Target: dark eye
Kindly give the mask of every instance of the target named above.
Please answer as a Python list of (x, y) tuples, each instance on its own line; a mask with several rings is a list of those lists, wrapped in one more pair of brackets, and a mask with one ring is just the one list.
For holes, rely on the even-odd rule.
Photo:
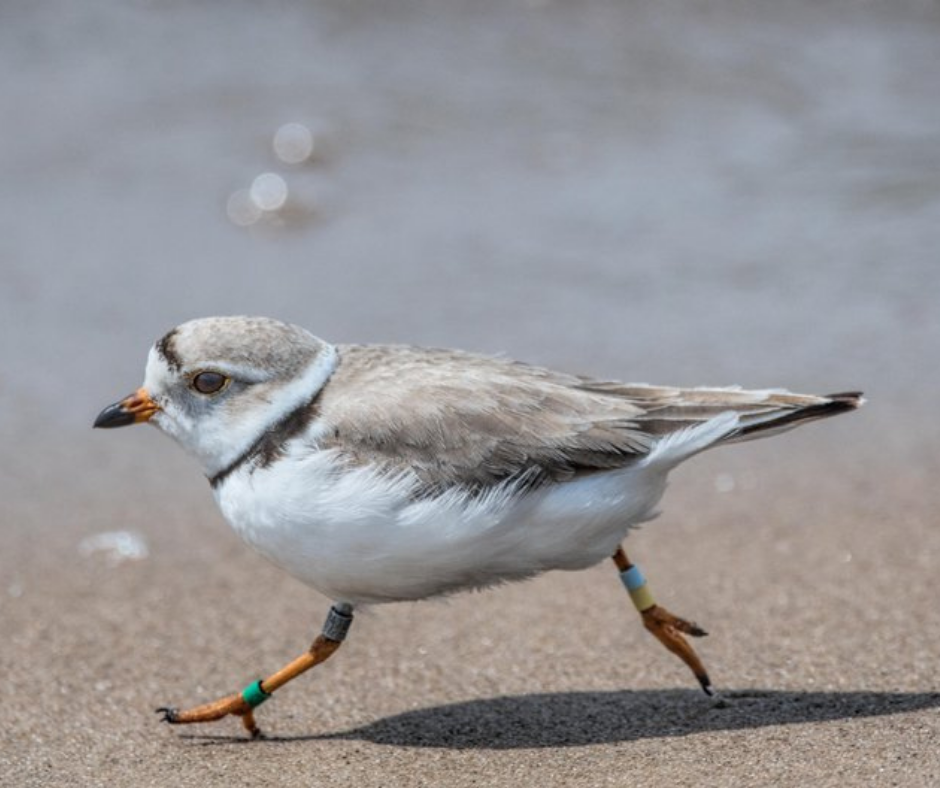
[(197, 392), (204, 394), (212, 394), (218, 392), (225, 386), (228, 381), (227, 377), (221, 373), (209, 371), (199, 372), (192, 380), (191, 385)]

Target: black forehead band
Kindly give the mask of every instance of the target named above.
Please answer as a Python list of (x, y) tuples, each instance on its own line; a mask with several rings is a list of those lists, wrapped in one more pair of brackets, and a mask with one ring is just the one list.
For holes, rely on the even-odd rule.
[(175, 349), (175, 340), (177, 329), (174, 328), (162, 337), (156, 344), (157, 351), (171, 368), (178, 371), (182, 368), (182, 362)]

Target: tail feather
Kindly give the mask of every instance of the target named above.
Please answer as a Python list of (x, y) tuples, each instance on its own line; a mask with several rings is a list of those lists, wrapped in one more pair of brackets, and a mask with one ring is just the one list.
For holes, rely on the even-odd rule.
[(729, 441), (746, 440), (756, 437), (762, 437), (792, 428), (803, 422), (824, 418), (857, 409), (865, 402), (861, 392), (843, 392), (822, 397), (822, 402), (796, 407), (792, 409), (763, 414), (750, 420), (744, 416), (740, 429), (732, 436), (728, 438)]
[(659, 396), (659, 404), (650, 408), (641, 423), (645, 431), (657, 437), (646, 462), (675, 465), (691, 456), (713, 446), (765, 437), (788, 430), (804, 422), (825, 418), (856, 409), (865, 402), (861, 392), (844, 392), (826, 396), (802, 395), (780, 390), (749, 391), (738, 389), (686, 389), (668, 391), (668, 397)]

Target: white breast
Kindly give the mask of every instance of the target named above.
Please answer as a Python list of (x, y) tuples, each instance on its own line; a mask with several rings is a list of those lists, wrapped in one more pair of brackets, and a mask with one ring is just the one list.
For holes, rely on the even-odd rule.
[(549, 569), (582, 569), (612, 555), (630, 527), (649, 518), (664, 489), (668, 467), (641, 462), (629, 468), (596, 474), (523, 493), (508, 485), (474, 498), (458, 491), (416, 501), (411, 494), (417, 480), (409, 476), (390, 477), (370, 468), (343, 469), (333, 451), (316, 451), (302, 441), (296, 441), (287, 455), (265, 468), (252, 469), (248, 463), (216, 488), (216, 498), (226, 519), (251, 546), (297, 578), (335, 600), (357, 604), (418, 599), (449, 592), (525, 578)]

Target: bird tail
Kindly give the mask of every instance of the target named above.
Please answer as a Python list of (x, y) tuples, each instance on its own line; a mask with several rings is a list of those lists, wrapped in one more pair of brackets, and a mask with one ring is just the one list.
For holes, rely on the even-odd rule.
[(783, 391), (746, 391), (739, 389), (687, 389), (680, 392), (679, 401), (668, 410), (650, 413), (649, 421), (643, 420), (643, 426), (659, 436), (646, 459), (648, 463), (672, 466), (712, 446), (770, 436), (793, 428), (804, 422), (825, 418), (856, 409), (865, 402), (860, 392), (846, 392), (825, 396), (801, 395)]
[(773, 435), (797, 426), (802, 423), (836, 415), (858, 409), (865, 401), (861, 392), (844, 392), (814, 398), (815, 402), (803, 405), (798, 405), (789, 409), (742, 417), (740, 429), (733, 435), (728, 437), (727, 442), (742, 441)]

